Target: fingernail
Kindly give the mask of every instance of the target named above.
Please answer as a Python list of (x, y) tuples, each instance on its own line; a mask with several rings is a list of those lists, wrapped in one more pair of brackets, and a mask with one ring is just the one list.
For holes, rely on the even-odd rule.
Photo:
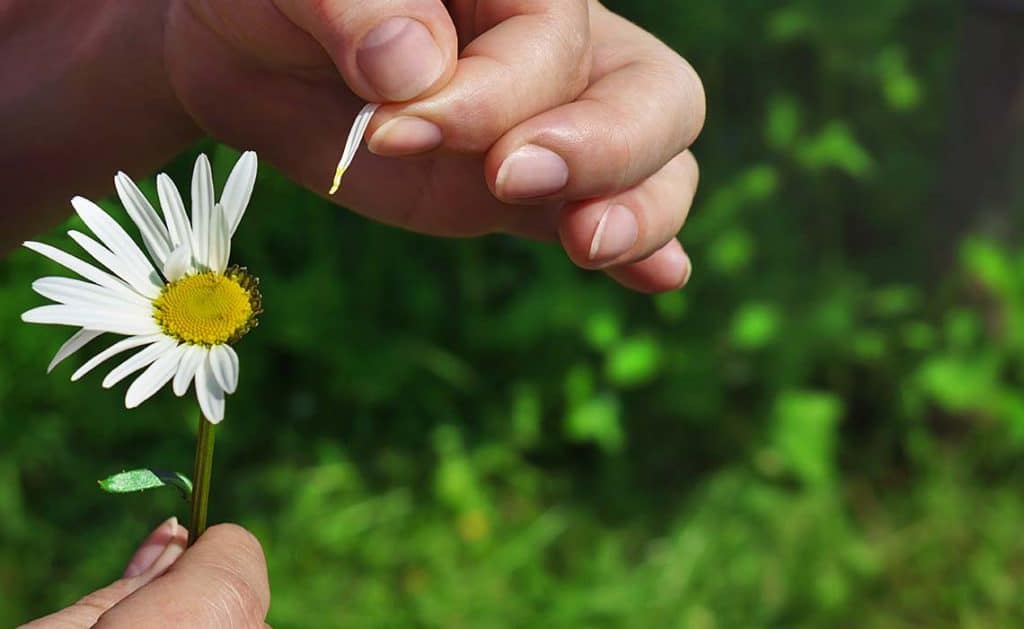
[(533, 145), (527, 145), (520, 148), (507, 157), (500, 167), (496, 179), (496, 188), (499, 196), (509, 199), (528, 199), (548, 196), (556, 193), (565, 187), (569, 178), (569, 168), (565, 161), (557, 154), (547, 149)]
[(443, 141), (442, 130), (436, 124), (420, 118), (409, 116), (401, 116), (389, 121), (380, 127), (371, 137), (368, 142), (368, 149), (375, 154), (386, 156), (401, 156), (412, 155), (429, 151), (438, 147)]
[(688, 283), (692, 275), (693, 267), (692, 260), (684, 254), (686, 259), (686, 263), (683, 278), (680, 284), (680, 288), (685, 287)]
[(405, 17), (392, 17), (377, 26), (362, 39), (356, 55), (357, 64), (367, 79), (380, 95), (391, 101), (404, 101), (416, 97), (436, 82), (443, 70), (443, 56), (428, 28), (417, 20)]
[(127, 566), (123, 574), (124, 579), (135, 577), (147, 571), (167, 549), (177, 534), (179, 525), (176, 517), (171, 517), (159, 525), (142, 543), (136, 551)]
[(622, 205), (612, 205), (606, 210), (599, 220), (592, 239), (589, 254), (589, 259), (598, 264), (610, 262), (623, 255), (633, 248), (638, 238), (639, 232), (639, 227), (635, 214), (628, 208)]

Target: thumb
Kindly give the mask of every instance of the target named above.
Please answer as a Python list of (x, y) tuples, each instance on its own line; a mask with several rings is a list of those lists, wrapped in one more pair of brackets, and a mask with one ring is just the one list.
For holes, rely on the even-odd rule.
[(448, 11), (440, 0), (393, 0), (386, 2), (367, 2), (359, 0), (274, 0), (279, 9), (293, 22), (311, 34), (329, 54), (350, 88), (364, 100), (377, 103), (406, 101), (436, 91), (446, 84), (454, 73), (458, 50), (457, 32)]
[(198, 629), (210, 627), (262, 627), (270, 605), (270, 594), (266, 563), (261, 546), (252, 534), (237, 525), (221, 524), (208, 529), (183, 556), (158, 579), (131, 594), (103, 615), (96, 627), (109, 629), (118, 628), (177, 626)]
[(187, 531), (172, 517), (161, 524), (144, 540), (129, 562), (124, 577), (108, 586), (86, 596), (70, 606), (58, 612), (24, 625), (22, 629), (73, 629), (93, 627), (102, 615), (138, 589), (143, 587), (165, 572), (184, 552), (187, 541)]

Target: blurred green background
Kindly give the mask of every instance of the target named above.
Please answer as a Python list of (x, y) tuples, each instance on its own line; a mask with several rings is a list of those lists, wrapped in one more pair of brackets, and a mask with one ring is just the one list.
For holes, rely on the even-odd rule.
[[(1024, 388), (1024, 255), (990, 239), (957, 231), (957, 261), (946, 269), (929, 254), (955, 106), (964, 7), (949, 0), (730, 2), (636, 0), (610, 3), (663, 38), (693, 62), (707, 84), (710, 117), (697, 148), (704, 182), (683, 238), (697, 269), (686, 291), (654, 297), (631, 294), (598, 275), (577, 271), (555, 247), (497, 237), (455, 243), (404, 233), (337, 210), (264, 167), (232, 257), (262, 277), (265, 308), (261, 326), (238, 346), (244, 373), (217, 442), (211, 518), (247, 525), (266, 545), (274, 596), (269, 622), (276, 627), (1004, 627), (1024, 624)], [(66, 365), (47, 378), (44, 367), (69, 331), (20, 323), (19, 313), (41, 302), (29, 289), (31, 279), (55, 273), (56, 266), (23, 250), (0, 265), (0, 627), (52, 611), (118, 576), (135, 546), (162, 518), (187, 511), (173, 491), (110, 497), (93, 480), (138, 464), (190, 471), (195, 434), (193, 405), (165, 392), (139, 410), (124, 412), (123, 389), (102, 390), (96, 373), (73, 385)], [(168, 173), (183, 183), (196, 151), (212, 152), (219, 185), (236, 154), (208, 142), (169, 165)], [(1019, 174), (1009, 209), (1023, 208)], [(57, 229), (45, 241), (71, 247)]]

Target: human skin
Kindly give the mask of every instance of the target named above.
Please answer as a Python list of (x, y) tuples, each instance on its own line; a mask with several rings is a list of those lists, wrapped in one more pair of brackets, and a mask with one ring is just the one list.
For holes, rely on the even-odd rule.
[(107, 195), (117, 169), (143, 178), (205, 133), (240, 149), (251, 149), (302, 186), (324, 195), (353, 117), (365, 101), (385, 103), (366, 134), (370, 152), (361, 153), (345, 178), (338, 202), (372, 219), (432, 235), (469, 236), (498, 232), (559, 241), (571, 259), (583, 268), (603, 270), (629, 288), (651, 292), (675, 289), (686, 283), (693, 267), (676, 238), (692, 202), (698, 179), (697, 163), (688, 149), (704, 124), (704, 93), (696, 73), (681, 57), (646, 32), (589, 0), (389, 0), (369, 3), (352, 0), (155, 0), (133, 4), (117, 0), (0, 0), (0, 177), (6, 195), (0, 211), (0, 253), (65, 216), (70, 195)]
[(264, 627), (270, 603), (270, 595), (265, 558), (260, 544), (251, 533), (234, 524), (223, 524), (211, 527), (187, 551), (187, 530), (173, 518), (161, 524), (145, 539), (129, 562), (122, 578), (86, 596), (63, 610), (23, 625), (21, 629), (132, 629), (142, 627), (188, 627), (196, 629)]

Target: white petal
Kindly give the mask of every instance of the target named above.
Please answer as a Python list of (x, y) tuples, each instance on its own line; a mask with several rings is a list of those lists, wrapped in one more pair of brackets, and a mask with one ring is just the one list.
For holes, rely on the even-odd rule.
[(139, 346), (148, 345), (155, 343), (165, 338), (162, 334), (155, 334), (153, 335), (135, 336), (123, 339), (96, 355), (80, 367), (71, 377), (71, 381), (76, 381), (110, 358), (116, 355)]
[(209, 249), (209, 269), (220, 274), (226, 269), (230, 253), (230, 238), (228, 234), (223, 211), (220, 205), (216, 205), (211, 218)]
[(186, 345), (180, 345), (169, 350), (147, 368), (132, 384), (126, 393), (125, 402), (126, 408), (135, 408), (151, 397), (172, 379), (175, 373), (185, 349)]
[(115, 186), (118, 195), (127, 212), (141, 233), (144, 244), (157, 266), (162, 266), (171, 250), (168, 231), (165, 225), (148, 200), (131, 178), (123, 172), (119, 172), (115, 177)]
[(129, 295), (137, 294), (123, 281), (78, 258), (49, 245), (36, 242), (25, 242), (24, 246), (60, 264), (84, 278), (115, 291)]
[(251, 197), (258, 169), (258, 165), (256, 153), (252, 151), (245, 151), (233, 168), (228, 178), (221, 196), (220, 203), (224, 210), (227, 227), (228, 239), (233, 236), (244, 215)]
[(206, 419), (215, 424), (223, 420), (225, 403), (225, 394), (212, 372), (209, 360), (204, 360), (200, 365), (196, 375), (196, 394), (202, 412)]
[(51, 373), (59, 364), (92, 341), (104, 333), (100, 331), (82, 329), (73, 335), (60, 347), (47, 368), (47, 373)]
[(102, 245), (87, 235), (75, 230), (69, 230), (68, 235), (97, 261), (107, 268), (122, 280), (130, 285), (134, 291), (151, 299), (156, 297), (159, 293), (159, 288), (151, 279), (150, 275), (147, 271), (132, 264), (127, 260), (119, 257)]
[(173, 339), (163, 338), (133, 355), (112, 370), (102, 381), (103, 388), (110, 388), (128, 376), (149, 365), (168, 352), (172, 351), (177, 343)]
[(211, 348), (209, 362), (214, 375), (218, 383), (227, 394), (232, 394), (236, 391), (239, 377), (239, 359), (234, 349), (228, 345), (217, 345)]
[(149, 312), (152, 308), (151, 303), (140, 296), (136, 295), (130, 298), (104, 287), (77, 279), (62, 277), (45, 277), (34, 281), (32, 285), (33, 290), (44, 297), (63, 304), (89, 304), (109, 308), (134, 310), (141, 313)]
[(179, 397), (184, 395), (195, 376), (200, 364), (206, 361), (209, 350), (205, 347), (194, 345), (187, 345), (174, 380), (173, 387), (174, 393)]
[(338, 164), (332, 186), (329, 193), (333, 195), (340, 185), (341, 179), (353, 161), (372, 118), (379, 106), (378, 104), (370, 103), (363, 107), (357, 116), (351, 129), (344, 149)]
[(171, 244), (174, 249), (187, 243), (191, 248), (192, 236), (192, 231), (179, 190), (171, 178), (162, 172), (157, 178), (158, 194), (168, 228)]
[(72, 201), (72, 205), (77, 213), (101, 242), (115, 255), (129, 265), (144, 278), (148, 278), (156, 286), (160, 286), (159, 278), (152, 264), (135, 242), (120, 225), (96, 204), (82, 197), (74, 197)]
[(164, 265), (163, 270), (164, 276), (169, 282), (173, 282), (179, 279), (187, 273), (191, 268), (191, 248), (187, 243), (176, 248), (168, 257)]
[(209, 249), (211, 222), (214, 203), (214, 195), (212, 174), (209, 161), (205, 155), (201, 154), (195, 164), (192, 181), (192, 209), (193, 255), (198, 266), (209, 268)]
[(23, 322), (78, 327), (125, 335), (152, 334), (159, 332), (159, 327), (151, 317), (146, 317), (131, 313), (121, 313), (108, 309), (90, 306), (57, 304), (37, 307), (23, 313), (22, 318)]

